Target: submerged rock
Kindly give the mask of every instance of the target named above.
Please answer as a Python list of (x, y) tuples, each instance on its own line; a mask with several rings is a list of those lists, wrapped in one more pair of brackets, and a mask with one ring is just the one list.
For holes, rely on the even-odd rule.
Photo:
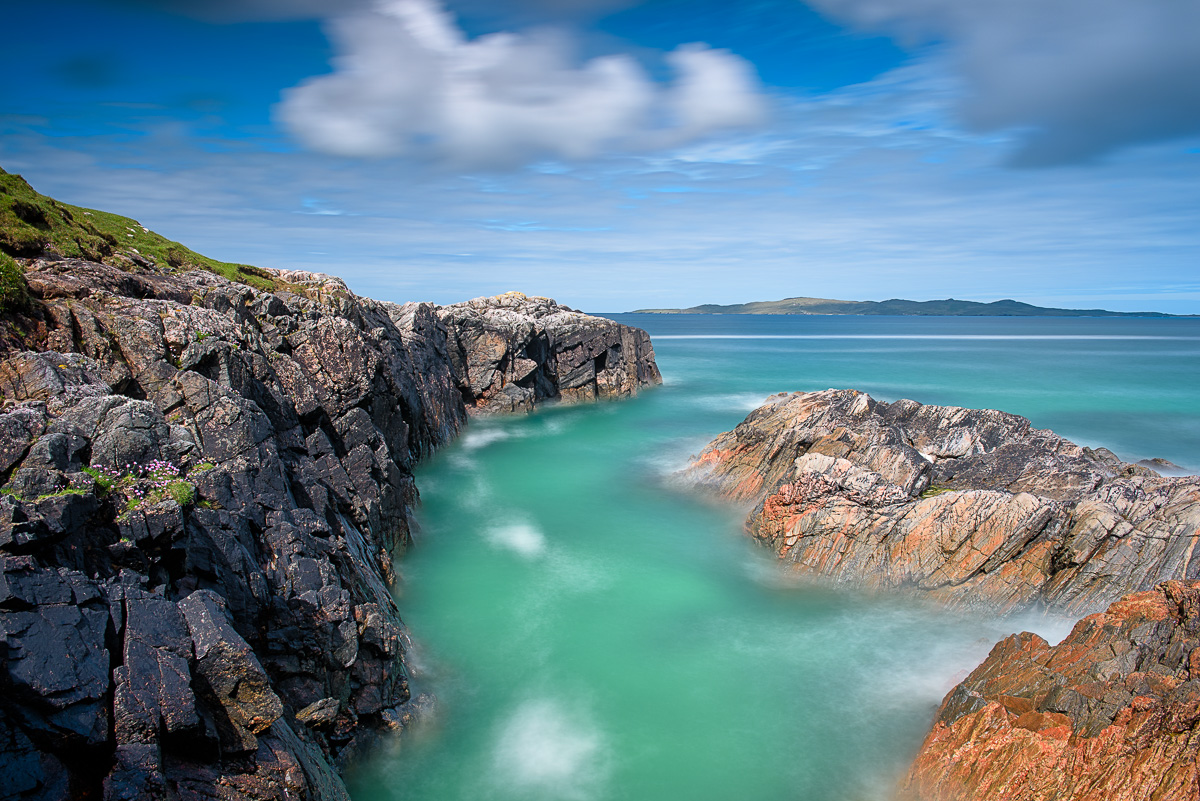
[[(273, 274), (286, 289), (271, 294), (200, 271), (171, 275), (120, 269), (75, 259), (40, 259), (25, 268), (34, 304), (21, 322), (23, 350), (0, 352), (0, 627), (0, 799), (110, 798), (346, 798), (335, 765), (416, 717), (430, 702), (411, 698), (406, 630), (392, 598), (393, 555), (409, 543), (414, 462), (451, 439), (467, 421), (467, 409), (524, 409), (549, 398), (576, 400), (626, 394), (660, 380), (645, 333), (568, 310), (546, 299), (471, 301), (468, 310), (417, 303), (398, 305), (357, 297), (338, 278), (296, 271)], [(505, 337), (499, 357), (492, 336)]]
[(1005, 611), (1039, 608), (1075, 614), (1097, 610), (1130, 591), (1150, 589), (1163, 579), (1200, 577), (1200, 476), (1164, 478), (1143, 465), (1124, 464), (1110, 452), (1081, 447), (1016, 415), (995, 411), (924, 405), (908, 400), (884, 404), (851, 389), (773, 396), (736, 428), (711, 442), (686, 471), (691, 478), (734, 500), (756, 503), (747, 523), (748, 532), (794, 569), (862, 587), (917, 592), (955, 606), (979, 606)]
[(1048, 798), (1076, 801), (1186, 801), (1200, 796), (1200, 582), (1171, 581), (1145, 592), (1128, 595), (1103, 612), (1080, 619), (1068, 637), (1054, 647), (1030, 632), (1014, 635), (996, 645), (986, 660), (946, 697), (901, 789), (901, 798), (917, 801), (1041, 801)]

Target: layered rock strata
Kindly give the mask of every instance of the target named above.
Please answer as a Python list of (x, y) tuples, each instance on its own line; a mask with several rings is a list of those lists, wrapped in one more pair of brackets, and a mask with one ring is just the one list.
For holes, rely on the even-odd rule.
[(1016, 634), (998, 643), (986, 660), (947, 696), (903, 784), (901, 796), (912, 801), (1011, 801), (1191, 801), (1200, 795), (1200, 582), (1169, 581), (1149, 591), (1134, 594), (1078, 622), (1067, 638), (1054, 647), (1033, 633)]
[(527, 410), (546, 398), (572, 402), (634, 394), (641, 385), (661, 383), (650, 339), (644, 331), (583, 314), (548, 299), (513, 293), (438, 308), (437, 315), (447, 325), (450, 359), (457, 382), (469, 409), (489, 412)]
[(0, 658), (0, 799), (110, 798), (345, 798), (338, 769), (385, 730), (403, 727), (429, 703), (409, 687), (408, 636), (390, 593), (393, 554), (409, 542), (414, 462), (455, 435), (472, 409), (527, 408), (537, 400), (622, 395), (659, 380), (646, 334), (564, 309), (547, 300), (481, 299), (459, 307), (382, 303), (355, 296), (337, 279), (299, 271), (273, 274), (288, 290), (268, 293), (206, 273), (127, 272), (88, 261), (41, 259), (27, 265), (33, 307), (3, 322), (0, 370)]
[(710, 442), (686, 473), (732, 499), (756, 504), (747, 524), (749, 533), (797, 570), (868, 588), (918, 592), (951, 605), (987, 607), (1004, 611), (1037, 608), (1079, 614), (1101, 608), (1129, 591), (1151, 589), (1161, 580), (1200, 578), (1200, 477), (1165, 478), (1143, 465), (1124, 464), (1110, 452), (1080, 447), (1047, 430), (1034, 429), (1025, 418), (997, 411), (923, 405), (907, 400), (884, 404), (851, 389), (773, 396), (736, 428)]

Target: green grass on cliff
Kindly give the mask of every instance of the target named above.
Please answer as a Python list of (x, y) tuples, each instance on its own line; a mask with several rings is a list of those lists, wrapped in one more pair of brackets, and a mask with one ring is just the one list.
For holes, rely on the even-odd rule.
[[(153, 261), (159, 268), (179, 272), (196, 269), (207, 270), (232, 280), (266, 290), (276, 289), (276, 282), (269, 272), (247, 265), (222, 262), (204, 256), (145, 228), (135, 220), (106, 212), (65, 204), (36, 192), (23, 178), (0, 169), (0, 253), (17, 257), (33, 257), (49, 252), (96, 261), (127, 268), (143, 259)], [(8, 269), (0, 259), (0, 309), (7, 310), (9, 281)]]
[(0, 314), (15, 311), (25, 306), (28, 300), (28, 289), (21, 266), (6, 254), (0, 251)]

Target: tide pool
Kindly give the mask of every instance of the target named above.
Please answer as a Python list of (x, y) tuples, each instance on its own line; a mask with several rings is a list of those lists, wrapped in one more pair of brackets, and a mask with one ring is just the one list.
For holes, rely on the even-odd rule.
[(998, 408), (1019, 413), (1082, 444), (1109, 447), (1127, 460), (1162, 456), (1188, 468), (1200, 467), (1200, 320), (794, 317), (611, 315), (650, 331), (666, 384), (627, 401), (544, 409), (531, 416), (473, 421), (462, 438), (422, 465), (417, 478), (422, 495), (419, 542), (400, 565), (399, 606), (416, 642), (414, 691), (437, 694), (436, 718), (354, 773), (351, 789), (355, 800), (496, 801), (706, 799), (853, 801), (885, 797), (915, 751), (942, 696), (1006, 634), (1030, 627), (1055, 641), (1069, 628), (1065, 621), (964, 616), (911, 601), (788, 581), (740, 533), (745, 510), (710, 502), (673, 483), (670, 476), (707, 442), (775, 392), (852, 386), (882, 399)]

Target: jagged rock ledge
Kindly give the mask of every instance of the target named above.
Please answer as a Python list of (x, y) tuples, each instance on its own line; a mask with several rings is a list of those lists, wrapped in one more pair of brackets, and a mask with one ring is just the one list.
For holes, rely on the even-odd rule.
[(1200, 793), (1200, 582), (1169, 581), (1149, 591), (1129, 595), (1106, 610), (1080, 620), (1066, 639), (1054, 647), (1031, 632), (1014, 635), (998, 643), (985, 661), (944, 699), (929, 733), (901, 786), (900, 797), (909, 801), (1044, 801), (1194, 801)]
[(1092, 613), (1131, 591), (1151, 590), (1160, 580), (1200, 578), (1200, 476), (1165, 478), (1144, 464), (1125, 464), (1108, 450), (1083, 448), (1018, 416), (997, 411), (923, 405), (907, 399), (885, 404), (851, 389), (773, 396), (735, 428), (709, 443), (685, 474), (731, 499), (757, 504), (748, 519), (747, 531), (793, 569), (866, 588), (915, 592), (953, 606), (976, 606), (1005, 612), (1039, 608), (1067, 614)]
[(549, 300), (512, 294), (449, 307), (383, 303), (356, 296), (337, 278), (304, 272), (275, 273), (288, 290), (268, 294), (205, 272), (128, 271), (75, 259), (39, 259), (25, 268), (33, 306), (0, 325), (0, 481), (0, 799), (133, 798), (341, 799), (347, 796), (337, 770), (388, 730), (403, 728), (430, 703), (409, 688), (408, 636), (391, 596), (392, 554), (409, 543), (413, 463), (453, 437), (469, 412), (526, 409), (546, 399), (580, 400), (625, 395), (661, 380), (645, 332), (574, 312)]
[(640, 386), (661, 383), (650, 340), (645, 331), (581, 313), (543, 297), (529, 297), (515, 292), (437, 308), (437, 316), (446, 324), (451, 364), (468, 410), (499, 412), (526, 410), (547, 399), (574, 402), (634, 394)]

